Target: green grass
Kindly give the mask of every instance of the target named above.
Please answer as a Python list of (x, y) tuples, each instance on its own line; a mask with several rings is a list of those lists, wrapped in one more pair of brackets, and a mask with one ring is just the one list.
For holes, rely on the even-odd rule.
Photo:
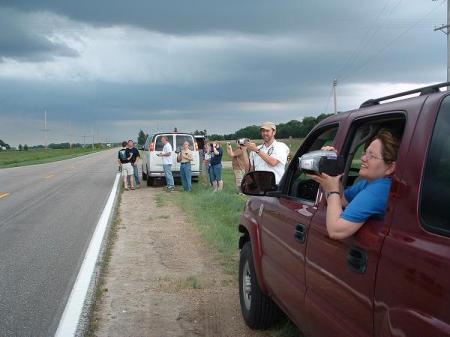
[(74, 149), (47, 149), (49, 150), (41, 149), (31, 149), (27, 151), (0, 151), (0, 168), (14, 167), (21, 166), (45, 163), (68, 159), (84, 155), (95, 152), (101, 151), (103, 149), (79, 148)]
[[(290, 138), (292, 139), (285, 139), (277, 140), (284, 143), (289, 146), (291, 156), (293, 156), (303, 142), (303, 139), (297, 138), (299, 139)], [(220, 143), (223, 148), (224, 151), (222, 159), (224, 161), (231, 161), (231, 159), (226, 150), (226, 143), (229, 141), (220, 141), (217, 143)], [(237, 141), (234, 140), (230, 141), (234, 150), (236, 147), (236, 142)], [(260, 140), (256, 140), (256, 145), (262, 144), (262, 140), (258, 139)]]
[(234, 176), (231, 170), (223, 170), (224, 190), (220, 192), (213, 192), (212, 189), (203, 182), (193, 184), (193, 191), (190, 193), (177, 193), (174, 198), (176, 202), (188, 215), (191, 218), (203, 237), (209, 245), (219, 252), (220, 258), (225, 271), (230, 274), (237, 275), (237, 261), (238, 255), (237, 244), (239, 237), (239, 233), (237, 229), (240, 215), (243, 209), (246, 197), (237, 195), (237, 189), (234, 183)]
[[(190, 193), (180, 193), (174, 194), (174, 200), (186, 213), (200, 232), (202, 237), (208, 244), (213, 249), (218, 252), (218, 256), (221, 264), (225, 272), (234, 276), (237, 281), (238, 275), (238, 242), (240, 235), (238, 231), (239, 219), (246, 201), (248, 197), (237, 194), (238, 190), (234, 183), (234, 175), (232, 170), (223, 170), (224, 190), (220, 192), (212, 192), (211, 188), (201, 178), (199, 183), (193, 185), (193, 191)], [(270, 331), (270, 335), (274, 337), (299, 337), (299, 330), (287, 319)]]

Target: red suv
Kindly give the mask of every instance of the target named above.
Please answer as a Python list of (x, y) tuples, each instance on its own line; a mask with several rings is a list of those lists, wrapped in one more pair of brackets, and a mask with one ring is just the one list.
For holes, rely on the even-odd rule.
[[(364, 102), (359, 109), (335, 115), (319, 123), (306, 138), (287, 168), (283, 178), (277, 187), (272, 172), (251, 172), (244, 178), (242, 186), (244, 192), (252, 196), (247, 202), (238, 227), (242, 235), (239, 241), (240, 255), (239, 276), (240, 300), (243, 317), (249, 327), (256, 329), (267, 328), (279, 318), (282, 310), (307, 336), (321, 337), (352, 336), (450, 336), (450, 92), (439, 90), (450, 85), (445, 83)], [(351, 186), (358, 178), (360, 159), (365, 143), (382, 129), (386, 129), (401, 140), (386, 211), (383, 218), (371, 218), (352, 236), (343, 240), (334, 240), (329, 237), (326, 226), (327, 201), (319, 185), (299, 169), (299, 157), (306, 153), (332, 144), (346, 159), (345, 172), (342, 180), (345, 187)], [(420, 95), (386, 103), (381, 102), (413, 94)]]

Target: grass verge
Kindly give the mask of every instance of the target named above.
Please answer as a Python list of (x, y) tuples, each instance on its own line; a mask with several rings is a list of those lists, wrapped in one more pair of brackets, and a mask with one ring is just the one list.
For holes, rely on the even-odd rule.
[[(193, 191), (190, 193), (178, 193), (174, 196), (174, 200), (178, 206), (182, 208), (201, 234), (202, 237), (210, 247), (219, 253), (218, 255), (222, 266), (225, 272), (234, 276), (237, 281), (238, 275), (238, 241), (240, 234), (237, 227), (239, 223), (239, 219), (245, 203), (248, 197), (237, 194), (238, 190), (234, 182), (234, 175), (232, 170), (223, 170), (224, 190), (216, 193), (201, 178), (199, 184), (193, 184)], [(297, 328), (288, 319), (270, 331), (271, 336), (276, 337), (297, 337), (301, 336)]]
[(45, 149), (22, 151), (0, 151), (0, 168), (4, 168), (22, 166), (46, 163), (63, 160), (85, 155), (91, 153), (102, 151), (104, 149), (79, 148), (74, 149), (53, 149), (43, 150)]
[(211, 247), (219, 252), (220, 261), (226, 273), (237, 276), (237, 271), (236, 267), (238, 259), (238, 253), (237, 244), (239, 237), (237, 226), (245, 202), (247, 197), (237, 195), (237, 189), (234, 184), (234, 176), (231, 170), (223, 170), (224, 190), (215, 194), (208, 186), (201, 182), (194, 184), (192, 193), (180, 193), (174, 194), (174, 199), (178, 206), (181, 207), (199, 230), (203, 238)]

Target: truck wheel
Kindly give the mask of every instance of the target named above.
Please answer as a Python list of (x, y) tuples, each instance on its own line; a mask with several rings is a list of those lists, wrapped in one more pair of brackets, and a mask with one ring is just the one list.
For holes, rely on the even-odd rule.
[[(145, 173), (143, 166), (142, 169), (142, 180), (145, 180), (143, 181), (147, 180), (147, 176), (146, 171)], [(147, 164), (146, 167), (147, 169)]]
[(251, 243), (247, 241), (240, 252), (239, 273), (239, 291), (241, 310), (244, 319), (247, 325), (253, 329), (267, 329), (279, 321), (282, 316), (281, 311), (273, 301), (261, 291), (256, 276), (254, 265)]

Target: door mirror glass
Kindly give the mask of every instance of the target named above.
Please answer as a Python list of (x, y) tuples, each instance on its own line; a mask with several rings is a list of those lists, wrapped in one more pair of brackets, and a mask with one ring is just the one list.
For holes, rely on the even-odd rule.
[(254, 171), (246, 174), (243, 179), (241, 185), (241, 192), (247, 195), (260, 196), (266, 195), (267, 192), (273, 191), (277, 191), (277, 186), (275, 182), (275, 176), (273, 172), (263, 171)]

